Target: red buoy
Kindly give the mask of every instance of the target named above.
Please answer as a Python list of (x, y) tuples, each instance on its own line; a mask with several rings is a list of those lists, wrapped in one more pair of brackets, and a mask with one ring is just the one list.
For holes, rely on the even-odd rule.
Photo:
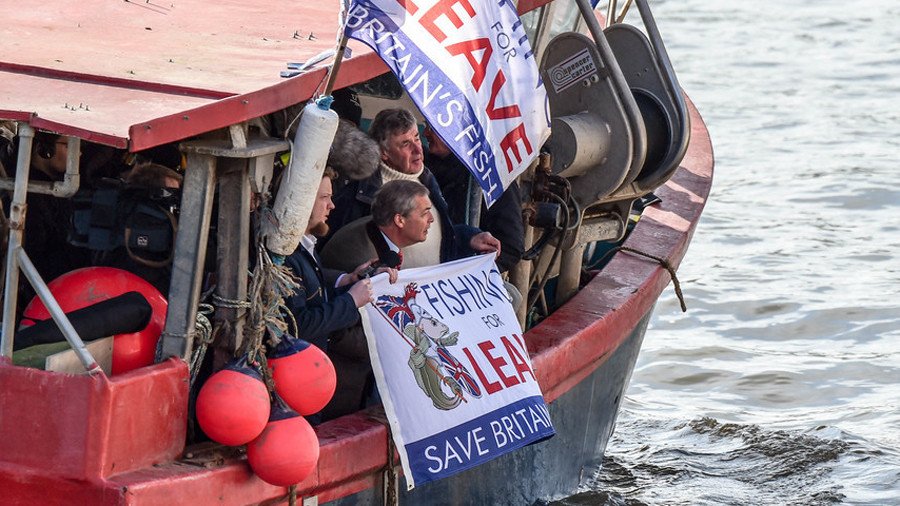
[(334, 394), (336, 387), (336, 371), (330, 359), (320, 348), (304, 340), (287, 335), (285, 335), (268, 360), (268, 364), (272, 371), (276, 392), (291, 409), (304, 416), (315, 414), (325, 407)]
[(320, 450), (318, 440), (315, 432), (309, 423), (295, 412), (284, 406), (278, 401), (272, 407), (272, 412), (269, 422), (261, 434), (247, 445), (247, 458), (252, 470), (265, 482), (278, 486), (288, 486), (298, 483), (304, 479), (316, 468)]
[[(48, 287), (64, 312), (70, 312), (134, 291), (140, 293), (148, 302), (152, 309), (151, 321), (141, 332), (114, 335), (111, 374), (116, 375), (154, 363), (156, 345), (165, 323), (168, 302), (154, 286), (142, 278), (125, 270), (108, 267), (87, 267), (63, 274), (49, 283)], [(23, 311), (22, 325), (31, 325), (34, 321), (50, 319), (50, 314), (39, 297), (34, 297)]]
[(246, 364), (246, 359), (242, 358), (209, 377), (199, 392), (196, 402), (196, 415), (200, 426), (204, 433), (214, 441), (225, 445), (236, 446), (246, 444), (258, 436), (264, 430), (270, 415), (270, 401), (268, 391), (259, 373)]

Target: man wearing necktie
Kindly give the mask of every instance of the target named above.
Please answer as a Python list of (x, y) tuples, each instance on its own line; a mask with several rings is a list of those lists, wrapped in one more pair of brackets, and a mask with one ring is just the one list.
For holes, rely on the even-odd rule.
[[(426, 240), (410, 245), (405, 252), (405, 268), (435, 265), (454, 259), (485, 251), (481, 246), (488, 237), (499, 247), (499, 242), (491, 236), (474, 227), (452, 223), (445, 200), (434, 176), (424, 164), (424, 155), (415, 116), (408, 110), (400, 108), (391, 108), (380, 111), (373, 120), (369, 132), (380, 148), (380, 158), (379, 169), (365, 179), (347, 181), (335, 194), (336, 208), (328, 220), (334, 234), (323, 239), (324, 245), (319, 245), (327, 265), (331, 260), (324, 251), (343, 229), (352, 226), (371, 215), (376, 193), (390, 181), (418, 181), (427, 188), (434, 221)], [(345, 247), (339, 244), (338, 251), (344, 251)]]
[[(385, 183), (374, 197), (371, 220), (359, 223), (336, 234), (326, 247), (323, 254), (345, 262), (357, 262), (362, 258), (377, 257), (381, 263), (399, 269), (403, 260), (403, 249), (411, 246), (426, 243), (435, 220), (428, 188), (417, 181), (399, 180)], [(323, 412), (326, 419), (349, 414), (377, 400), (373, 388), (374, 382), (365, 335), (361, 326), (357, 324), (333, 334), (329, 352), (337, 372), (337, 390), (332, 400)], [(500, 243), (487, 232), (480, 232), (471, 239), (470, 248), (466, 250), (470, 255), (476, 252), (500, 252)], [(442, 262), (456, 259), (442, 258)], [(339, 245), (339, 253), (333, 250)], [(461, 252), (459, 257), (468, 256)]]
[[(500, 254), (501, 243), (488, 232), (463, 225), (455, 227), (471, 229), (468, 241), (450, 248), (442, 248), (438, 242), (429, 241), (430, 235), (438, 226), (432, 226), (436, 219), (429, 189), (417, 181), (405, 180), (396, 180), (385, 183), (378, 191), (372, 203), (371, 216), (354, 221), (337, 232), (321, 252), (326, 266), (339, 269), (348, 269), (366, 259), (376, 257), (380, 260), (381, 264), (393, 266), (390, 262), (386, 262), (386, 253), (391, 252), (402, 254), (408, 248), (414, 246), (419, 247), (417, 259), (432, 258), (439, 264), (480, 253), (494, 252)], [(403, 268), (423, 266), (414, 262), (403, 262)]]

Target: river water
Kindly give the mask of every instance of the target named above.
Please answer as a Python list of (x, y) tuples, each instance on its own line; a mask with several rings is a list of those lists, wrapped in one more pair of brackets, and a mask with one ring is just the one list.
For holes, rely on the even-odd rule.
[(707, 121), (715, 150), (716, 170), (712, 194), (679, 274), (688, 307), (682, 314), (670, 286), (658, 304), (601, 470), (583, 493), (556, 503), (562, 505), (733, 505), (900, 504), (900, 190), (896, 184), (900, 154), (900, 4), (895, 0), (718, 2), (702, 0), (653, 1), (651, 5), (682, 84)]

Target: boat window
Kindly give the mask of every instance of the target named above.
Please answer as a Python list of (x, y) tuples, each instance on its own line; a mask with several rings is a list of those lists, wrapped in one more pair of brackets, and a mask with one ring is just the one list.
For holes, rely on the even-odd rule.
[(520, 17), (527, 35), (529, 40), (534, 47), (534, 43), (537, 39), (538, 31), (540, 24), (541, 17), (545, 7), (531, 10)]
[(576, 31), (579, 19), (580, 19), (578, 6), (573, 2), (565, 4), (558, 2), (552, 4), (553, 8), (550, 14), (550, 29), (548, 34), (550, 39), (561, 33), (571, 31)]
[(560, 33), (577, 30), (581, 18), (577, 6), (573, 3), (565, 3), (556, 1), (530, 11), (520, 17), (535, 53), (541, 55), (551, 39)]
[(379, 76), (353, 86), (353, 88), (357, 93), (385, 99), (396, 100), (400, 99), (403, 95), (403, 89), (396, 77), (390, 71)]

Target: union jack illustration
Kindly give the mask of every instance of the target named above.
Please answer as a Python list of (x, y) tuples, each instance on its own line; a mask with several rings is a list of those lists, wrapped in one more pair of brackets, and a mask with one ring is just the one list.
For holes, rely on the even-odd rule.
[(460, 363), (444, 346), (437, 346), (437, 354), (449, 374), (471, 395), (476, 398), (481, 398), (481, 391), (478, 384), (462, 363)]
[(410, 283), (405, 288), (404, 294), (400, 296), (383, 295), (378, 297), (375, 302), (376, 306), (391, 319), (398, 329), (402, 331), (407, 324), (415, 323), (415, 316), (412, 310), (409, 306), (410, 301), (414, 301), (416, 295), (419, 291), (415, 283)]

